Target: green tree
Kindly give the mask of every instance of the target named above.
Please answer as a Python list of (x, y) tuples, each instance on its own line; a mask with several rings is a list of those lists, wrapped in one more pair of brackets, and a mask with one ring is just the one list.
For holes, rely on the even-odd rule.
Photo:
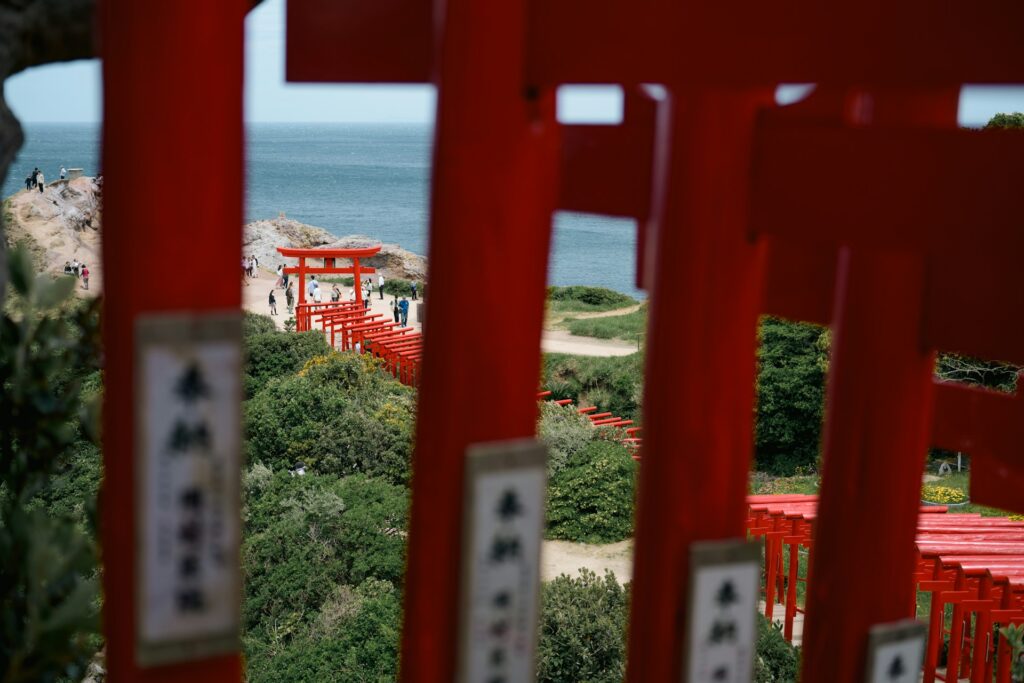
[(1024, 128), (1024, 113), (1017, 112), (1011, 113), (997, 113), (988, 121), (984, 127), (986, 129), (1001, 128), (1005, 129), (1014, 128)]
[[(251, 398), (272, 379), (297, 373), (312, 358), (330, 353), (331, 349), (321, 332), (311, 331), (298, 334), (294, 333), (271, 331), (244, 336), (245, 363), (243, 379), (246, 397)], [(251, 329), (260, 329), (257, 322)], [(252, 319), (247, 318), (247, 326)]]
[(615, 441), (599, 440), (588, 444), (567, 459), (565, 466), (552, 476), (549, 487), (547, 534), (549, 538), (591, 543), (615, 542), (628, 538), (632, 533), (637, 465), (628, 449)]
[(544, 585), (542, 591), (542, 611), (539, 629), (538, 665), (537, 680), (543, 683), (617, 683), (622, 681), (625, 671), (625, 639), (628, 608), (628, 592), (609, 571), (601, 579), (591, 570), (581, 569), (578, 577), (563, 575)]
[(380, 371), (379, 364), (368, 356), (349, 353), (334, 353), (310, 360), (299, 374), (272, 380), (245, 406), (246, 428), (250, 461), (259, 461), (276, 469), (292, 468), (300, 460), (319, 473), (343, 475), (362, 473), (383, 477), (394, 483), (406, 483), (409, 474), (414, 418), (414, 393), (388, 374)]
[(827, 333), (822, 328), (804, 323), (789, 322), (772, 318), (763, 318), (759, 332), (757, 391), (756, 458), (758, 469), (781, 475), (792, 475), (798, 467), (809, 468), (815, 465), (818, 457), (824, 412), (825, 378), (827, 366)]
[(91, 539), (67, 516), (49, 514), (32, 500), (47, 491), (54, 474), (68, 456), (80, 432), (95, 435), (95, 411), (84, 406), (81, 398), (82, 376), (96, 367), (99, 332), (96, 300), (69, 305), (75, 280), (33, 275), (30, 255), (22, 247), (10, 252), (7, 266), (14, 296), (0, 318), (0, 559), (0, 679), (7, 683), (81, 678), (94, 648), (88, 637), (97, 630), (95, 551)]

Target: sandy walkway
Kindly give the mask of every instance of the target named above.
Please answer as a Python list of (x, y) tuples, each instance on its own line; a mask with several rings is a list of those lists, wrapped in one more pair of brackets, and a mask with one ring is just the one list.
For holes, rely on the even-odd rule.
[(620, 583), (624, 584), (630, 581), (632, 576), (632, 540), (627, 540), (616, 543), (603, 545), (595, 545), (562, 541), (544, 540), (541, 553), (541, 572), (543, 581), (549, 581), (564, 573), (576, 578), (579, 569), (584, 567), (593, 571), (599, 576), (603, 576), (606, 569), (612, 571)]

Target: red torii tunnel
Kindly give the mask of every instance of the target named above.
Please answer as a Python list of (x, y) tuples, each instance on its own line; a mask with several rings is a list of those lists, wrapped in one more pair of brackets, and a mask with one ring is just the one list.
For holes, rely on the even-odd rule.
[[(297, 274), (299, 279), (298, 296), (298, 304), (305, 304), (305, 276), (327, 274), (353, 274), (355, 297), (356, 301), (362, 305), (362, 290), (360, 284), (362, 275), (376, 273), (375, 268), (359, 264), (360, 260), (374, 256), (380, 252), (381, 244), (372, 246), (355, 248), (302, 248), (278, 247), (277, 251), (285, 257), (298, 259), (298, 266), (285, 267), (284, 272), (289, 275)], [(305, 331), (309, 329), (309, 315), (301, 306), (297, 309), (296, 320), (296, 331)], [(323, 267), (307, 266), (306, 258), (323, 259), (324, 263)], [(336, 266), (336, 262), (341, 259), (352, 260), (352, 266)]]

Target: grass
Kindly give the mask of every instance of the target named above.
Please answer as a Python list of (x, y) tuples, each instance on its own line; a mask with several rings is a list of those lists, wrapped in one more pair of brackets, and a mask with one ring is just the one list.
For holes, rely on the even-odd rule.
[(319, 278), (319, 281), (324, 283), (337, 284), (350, 287), (354, 284), (354, 276), (324, 276)]
[(552, 313), (581, 312), (602, 312), (626, 307), (638, 303), (632, 297), (606, 288), (583, 286), (570, 286), (566, 287), (549, 287), (547, 297), (549, 309)]
[(647, 308), (643, 306), (637, 310), (623, 315), (594, 318), (567, 318), (563, 321), (572, 335), (579, 336), (593, 337), (603, 339), (621, 339), (631, 341), (639, 341), (646, 329), (647, 319)]

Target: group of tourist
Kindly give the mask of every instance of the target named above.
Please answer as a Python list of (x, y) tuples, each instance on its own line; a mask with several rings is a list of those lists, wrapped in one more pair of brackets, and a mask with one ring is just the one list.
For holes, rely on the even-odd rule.
[[(36, 166), (31, 173), (25, 179), (26, 190), (38, 189), (41, 194), (45, 187), (45, 177), (42, 171)], [(67, 176), (67, 172), (63, 164), (60, 168), (59, 175), (60, 180), (64, 180)]]
[(80, 263), (76, 258), (74, 261), (66, 261), (63, 271), (65, 275), (72, 276), (81, 279), (83, 289), (88, 290), (89, 286), (90, 271), (84, 262)]

